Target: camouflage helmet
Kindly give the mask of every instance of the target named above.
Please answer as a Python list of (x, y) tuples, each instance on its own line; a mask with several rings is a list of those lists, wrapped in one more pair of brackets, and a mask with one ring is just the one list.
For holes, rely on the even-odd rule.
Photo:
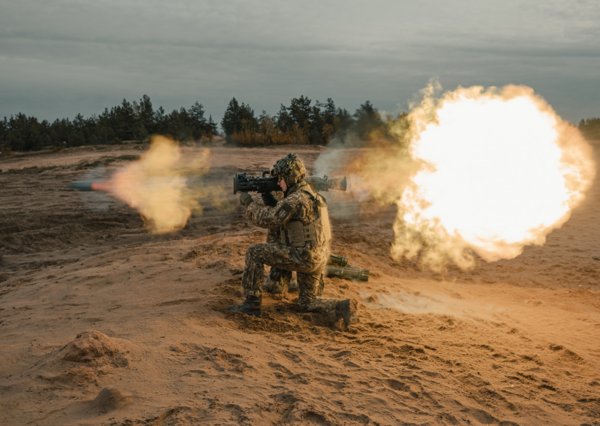
[(271, 169), (271, 176), (284, 178), (288, 187), (292, 187), (303, 179), (306, 173), (305, 166), (295, 153), (290, 153), (285, 157), (277, 161)]

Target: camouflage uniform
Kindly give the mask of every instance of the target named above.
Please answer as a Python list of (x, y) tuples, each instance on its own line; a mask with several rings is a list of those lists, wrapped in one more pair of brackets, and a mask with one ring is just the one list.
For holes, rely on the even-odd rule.
[[(292, 277), (292, 271), (282, 269), (275, 267), (271, 267), (267, 277), (263, 284), (263, 289), (272, 295), (285, 293), (289, 289)], [(277, 243), (281, 242), (281, 235), (282, 229), (280, 227), (268, 229), (266, 241), (268, 243)], [(277, 205), (278, 201), (273, 195), (272, 193), (262, 193), (261, 196), (265, 205), (265, 206), (274, 207)]]
[[(331, 238), (329, 219), (325, 200), (302, 180), (287, 191), (286, 197), (274, 206), (262, 206), (254, 202), (248, 206), (246, 217), (255, 225), (269, 230), (266, 244), (252, 244), (246, 252), (246, 264), (242, 280), (245, 296), (261, 297), (264, 278), (264, 265), (269, 265), (277, 269), (283, 283), (289, 283), (292, 270), (297, 272), (300, 306), (305, 311), (319, 312), (334, 318), (338, 299), (318, 298), (321, 288), (322, 272), (329, 256), (329, 245)], [(320, 213), (326, 239), (317, 243), (307, 242), (304, 247), (295, 247), (286, 242), (284, 225), (292, 221), (298, 221), (305, 225), (313, 223), (317, 220)]]
[(354, 298), (344, 300), (320, 298), (322, 273), (329, 256), (329, 244), (331, 240), (331, 232), (327, 206), (325, 199), (318, 194), (303, 180), (306, 170), (302, 162), (294, 154), (290, 154), (273, 165), (271, 176), (285, 182), (284, 200), (277, 202), (271, 194), (263, 194), (264, 206), (256, 204), (250, 195), (244, 192), (240, 196), (240, 203), (247, 207), (247, 217), (254, 225), (269, 229), (266, 244), (255, 244), (250, 246), (247, 251), (242, 283), (246, 300), (239, 306), (229, 306), (230, 310), (254, 316), (261, 316), (262, 290), (265, 264), (273, 267), (274, 281), (289, 281), (292, 271), (297, 271), (300, 307), (305, 311), (319, 312), (329, 316), (334, 323), (342, 318), (347, 327), (357, 312), (357, 302)]
[[(272, 295), (275, 299), (288, 291), (299, 291), (297, 284), (292, 282), (292, 271), (272, 266), (263, 284), (263, 290)], [(281, 243), (281, 237), (282, 227), (268, 229), (266, 243)], [(261, 195), (265, 206), (274, 207), (279, 203), (272, 193), (262, 193)], [(320, 297), (324, 289), (324, 275), (322, 272), (315, 294)]]

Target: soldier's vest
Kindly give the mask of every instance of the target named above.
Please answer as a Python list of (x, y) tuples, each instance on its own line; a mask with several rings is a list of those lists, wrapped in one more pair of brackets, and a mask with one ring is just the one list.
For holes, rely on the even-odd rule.
[(317, 218), (312, 222), (305, 225), (299, 220), (290, 220), (284, 225), (281, 234), (281, 242), (296, 247), (308, 247), (313, 248), (328, 244), (331, 240), (331, 229), (326, 201), (321, 195), (312, 193), (307, 190), (301, 189), (301, 191), (309, 195), (311, 199), (317, 206)]

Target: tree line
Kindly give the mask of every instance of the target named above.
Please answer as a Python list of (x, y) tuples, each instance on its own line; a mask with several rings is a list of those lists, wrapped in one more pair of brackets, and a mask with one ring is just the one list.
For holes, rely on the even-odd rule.
[(229, 103), (222, 119), (221, 126), (228, 141), (248, 146), (287, 144), (303, 144), (326, 145), (335, 137), (341, 144), (348, 143), (358, 144), (362, 142), (371, 140), (375, 137), (392, 140), (391, 124), (406, 119), (406, 113), (401, 113), (398, 117), (382, 116), (370, 101), (363, 102), (353, 115), (345, 109), (337, 107), (331, 97), (325, 102), (316, 101), (313, 105), (309, 98), (301, 96), (291, 100), (290, 105), (286, 106), (282, 104), (277, 114), (270, 116), (264, 111), (257, 117), (249, 104), (239, 103), (234, 97)]
[(210, 116), (206, 119), (203, 105), (197, 102), (188, 109), (182, 108), (168, 113), (161, 107), (155, 110), (148, 95), (144, 95), (139, 102), (129, 102), (124, 99), (121, 104), (110, 109), (106, 108), (103, 113), (86, 118), (79, 113), (73, 120), (65, 119), (57, 119), (51, 123), (46, 120), (39, 121), (36, 117), (29, 117), (22, 113), (0, 120), (0, 147), (4, 153), (8, 150), (19, 151), (39, 150), (43, 147), (51, 146), (58, 147), (67, 146), (71, 147), (76, 146), (119, 143), (131, 140), (144, 140), (153, 134), (167, 134), (178, 140), (189, 140), (210, 139), (218, 133), (217, 125)]
[[(0, 149), (4, 152), (38, 150), (44, 147), (82, 146), (147, 140), (153, 134), (169, 135), (178, 141), (209, 141), (220, 132), (211, 115), (206, 119), (203, 105), (197, 102), (188, 109), (182, 108), (168, 113), (161, 107), (155, 110), (149, 97), (145, 95), (138, 101), (128, 102), (125, 98), (120, 105), (105, 110), (99, 115), (86, 118), (79, 114), (72, 120), (58, 119), (51, 123), (20, 113), (0, 121)], [(264, 111), (258, 116), (250, 106), (233, 98), (227, 106), (220, 124), (225, 138), (229, 143), (247, 146), (257, 146), (287, 144), (303, 144), (326, 145), (334, 139), (342, 145), (360, 145), (368, 142), (395, 143), (402, 142), (404, 134), (409, 127), (406, 111), (394, 116), (381, 114), (368, 99), (353, 114), (344, 108), (337, 107), (331, 97), (325, 102), (313, 102), (305, 96), (291, 99), (289, 106), (281, 105), (278, 112), (271, 116)], [(600, 140), (600, 118), (591, 118), (580, 122), (579, 127), (586, 138)]]
[[(220, 134), (217, 125), (210, 116), (206, 119), (203, 105), (197, 102), (188, 109), (182, 108), (168, 113), (161, 107), (155, 110), (149, 97), (145, 95), (138, 101), (130, 102), (124, 99), (120, 105), (105, 109), (103, 113), (86, 118), (79, 113), (73, 120), (61, 119), (50, 122), (20, 113), (0, 121), (0, 148), (4, 152), (38, 150), (44, 147), (66, 147), (117, 143), (134, 140), (139, 141), (147, 140), (152, 134), (164, 134), (181, 141), (212, 140), (213, 136)], [(229, 102), (221, 121), (222, 134), (230, 143), (248, 146), (283, 144), (306, 144), (327, 145), (334, 136), (342, 142), (352, 139), (353, 143), (367, 140), (374, 134), (385, 135), (392, 119), (382, 117), (370, 101), (366, 101), (352, 114), (344, 108), (337, 108), (332, 98), (323, 103), (318, 101), (314, 103), (307, 97), (301, 96), (291, 100), (289, 107), (282, 104), (277, 114), (270, 116), (264, 111), (258, 117), (248, 103), (240, 103), (234, 98)]]

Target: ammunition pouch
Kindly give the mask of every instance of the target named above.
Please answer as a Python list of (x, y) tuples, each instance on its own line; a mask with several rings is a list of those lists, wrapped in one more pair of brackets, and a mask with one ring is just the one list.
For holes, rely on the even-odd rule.
[(290, 221), (284, 225), (283, 231), (281, 234), (282, 242), (296, 247), (305, 247), (307, 243), (310, 243), (311, 247), (315, 247), (318, 243), (317, 236), (317, 230), (314, 222), (305, 226), (299, 221)]
[(320, 195), (313, 194), (305, 190), (317, 204), (318, 216), (312, 223), (304, 225), (300, 220), (291, 220), (283, 226), (281, 234), (281, 243), (288, 244), (294, 247), (306, 247), (313, 248), (322, 245), (328, 244), (331, 240), (331, 230), (327, 206), (324, 200)]

